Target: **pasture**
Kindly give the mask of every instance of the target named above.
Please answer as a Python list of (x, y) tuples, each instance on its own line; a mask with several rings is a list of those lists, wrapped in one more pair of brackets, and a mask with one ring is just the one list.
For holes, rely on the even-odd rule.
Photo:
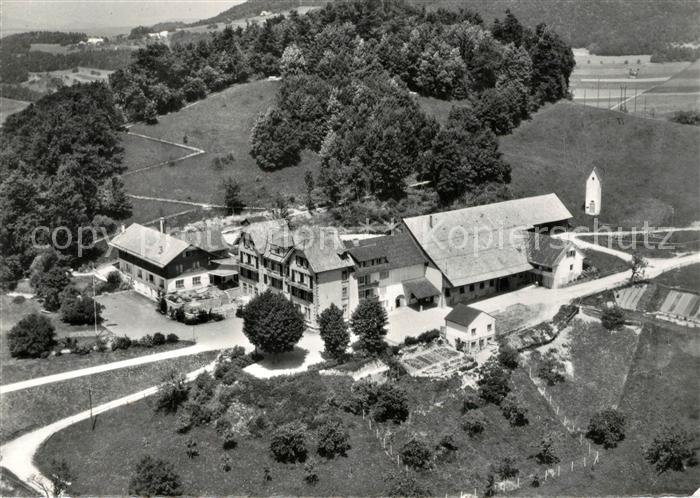
[(100, 81), (107, 81), (108, 77), (114, 71), (108, 70), (83, 67), (78, 67), (76, 72), (74, 69), (48, 71), (50, 72), (29, 73), (29, 79), (21, 84), (23, 86), (31, 90), (42, 93), (49, 93), (61, 86), (70, 86), (77, 83), (90, 83)]
[(560, 102), (544, 108), (508, 136), (501, 137), (500, 143), (504, 158), (512, 167), (511, 189), (515, 198), (555, 192), (574, 215), (574, 224), (592, 227), (593, 219), (582, 212), (585, 195), (585, 179), (595, 165), (602, 171), (602, 210), (598, 222), (616, 227), (643, 226), (646, 220), (652, 226), (667, 224), (685, 226), (698, 219), (700, 200), (697, 195), (697, 186), (700, 182), (700, 169), (697, 164), (700, 153), (700, 128), (656, 120), (643, 119), (615, 112), (564, 102)]
[(27, 107), (31, 102), (27, 102), (3, 97), (0, 97), (0, 126), (3, 124), (7, 117), (12, 114), (20, 111)]
[(682, 254), (700, 251), (700, 230), (646, 233), (641, 232), (633, 234), (617, 234), (611, 235), (607, 234), (584, 235), (578, 237), (582, 240), (631, 254), (636, 252), (645, 257), (658, 258), (670, 258)]
[[(186, 136), (188, 145), (204, 149), (206, 153), (178, 162), (171, 166), (167, 164), (123, 177), (128, 194), (213, 204), (221, 204), (223, 196), (222, 179), (232, 176), (241, 186), (241, 198), (252, 206), (270, 206), (277, 193), (300, 196), (304, 185), (304, 173), (308, 170), (317, 173), (320, 161), (315, 153), (304, 152), (299, 166), (268, 172), (260, 170), (249, 153), (248, 137), (257, 117), (273, 104), (279, 83), (274, 81), (258, 81), (230, 87), (180, 111), (159, 117), (159, 123), (154, 125), (139, 123), (130, 128), (133, 132), (182, 144)], [(151, 204), (135, 203), (133, 220), (138, 222), (157, 218), (156, 210), (172, 214), (189, 207), (164, 203)], [(127, 141), (125, 145), (125, 155), (137, 164), (146, 162), (135, 159), (139, 156), (138, 148), (149, 148), (149, 161), (164, 162), (174, 150), (167, 147), (159, 152), (140, 141)], [(212, 164), (213, 158), (233, 154), (233, 163), (218, 168)]]

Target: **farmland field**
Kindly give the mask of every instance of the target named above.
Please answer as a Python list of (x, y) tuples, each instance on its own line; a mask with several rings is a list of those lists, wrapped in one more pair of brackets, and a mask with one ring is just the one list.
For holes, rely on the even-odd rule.
[(697, 164), (700, 153), (700, 128), (657, 120), (643, 119), (563, 101), (544, 108), (510, 135), (501, 138), (501, 150), (512, 167), (512, 179), (511, 188), (515, 197), (520, 197), (555, 192), (572, 213), (576, 224), (592, 226), (592, 218), (584, 214), (582, 209), (585, 197), (585, 179), (595, 165), (602, 171), (602, 210), (599, 221), (616, 227), (643, 226), (645, 220), (654, 227), (666, 223), (683, 226), (697, 220), (700, 209), (697, 187), (700, 182), (700, 169)]
[(9, 115), (20, 111), (27, 107), (31, 103), (28, 102), (0, 97), (0, 124), (1, 126)]
[[(241, 186), (241, 195), (244, 201), (254, 206), (270, 205), (277, 192), (298, 196), (302, 191), (304, 172), (308, 170), (317, 173), (319, 162), (315, 153), (304, 152), (299, 166), (268, 172), (261, 171), (249, 153), (248, 138), (253, 125), (259, 114), (264, 113), (273, 102), (279, 83), (272, 81), (258, 81), (231, 87), (219, 93), (213, 94), (192, 106), (178, 112), (159, 117), (159, 123), (155, 125), (137, 124), (130, 130), (137, 133), (179, 143), (187, 136), (188, 145), (204, 149), (206, 153), (180, 162), (125, 176), (124, 180), (128, 193), (146, 196), (216, 204), (221, 203), (222, 197), (221, 182), (226, 177), (233, 177)], [(134, 221), (150, 220), (155, 218), (152, 204), (146, 211), (135, 205)], [(212, 161), (215, 157), (230, 154), (234, 155), (232, 164), (219, 169), (212, 166)], [(143, 147), (142, 143), (127, 143), (125, 145), (127, 157), (135, 158), (139, 152), (130, 151), (130, 147)], [(186, 206), (166, 205), (162, 208), (170, 213), (188, 208)], [(152, 160), (163, 159), (167, 155), (150, 153)]]

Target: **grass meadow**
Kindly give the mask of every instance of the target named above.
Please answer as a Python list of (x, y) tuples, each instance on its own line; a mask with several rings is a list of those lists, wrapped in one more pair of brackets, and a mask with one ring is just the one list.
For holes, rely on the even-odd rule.
[(693, 231), (664, 232), (649, 234), (641, 233), (637, 234), (593, 235), (581, 235), (579, 239), (613, 249), (622, 251), (632, 254), (636, 252), (645, 257), (654, 258), (670, 258), (685, 253), (700, 251), (700, 230), (691, 230)]
[(9, 115), (20, 111), (27, 107), (31, 102), (27, 102), (3, 97), (0, 97), (0, 127)]

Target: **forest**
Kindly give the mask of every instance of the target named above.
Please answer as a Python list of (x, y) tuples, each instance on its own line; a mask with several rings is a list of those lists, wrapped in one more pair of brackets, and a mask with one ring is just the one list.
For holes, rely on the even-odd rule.
[[(470, 189), (509, 182), (509, 167), (501, 160), (496, 136), (508, 133), (542, 104), (568, 97), (568, 79), (575, 64), (571, 50), (552, 29), (541, 23), (533, 29), (523, 26), (512, 13), (488, 26), (476, 13), (447, 11), (425, 12), (400, 1), (361, 0), (334, 3), (305, 15), (278, 16), (246, 28), (226, 29), (207, 40), (169, 47), (155, 44), (137, 52), (130, 66), (111, 75), (110, 80), (117, 101), (130, 119), (154, 122), (159, 114), (173, 111), (233, 83), (270, 76), (282, 76), (283, 83), (274, 106), (261, 116), (251, 134), (251, 151), (261, 169), (268, 170), (296, 165), (304, 148), (318, 153), (323, 161), (319, 184), (330, 203), (356, 200), (370, 194), (382, 200), (403, 198), (406, 191), (406, 179), (413, 175), (432, 184), (442, 206), (448, 205)], [(444, 127), (421, 111), (414, 94), (459, 101)]]

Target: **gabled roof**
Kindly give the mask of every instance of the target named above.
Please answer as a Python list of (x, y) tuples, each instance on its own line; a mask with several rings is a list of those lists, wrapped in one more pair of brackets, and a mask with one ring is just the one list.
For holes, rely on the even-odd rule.
[(241, 231), (242, 234), (246, 234), (253, 243), (257, 251), (262, 254), (266, 253), (268, 251), (272, 236), (279, 231), (288, 230), (287, 222), (282, 219), (273, 219), (275, 220), (270, 220), (253, 223), (244, 227)]
[(596, 167), (594, 167), (589, 175), (588, 174), (589, 180), (591, 175), (591, 174), (595, 174), (596, 177), (598, 181), (601, 185), (602, 187), (602, 176), (599, 169)]
[(456, 304), (452, 311), (446, 315), (445, 320), (451, 322), (461, 325), (466, 326), (470, 325), (472, 322), (482, 314), (489, 314), (482, 311), (464, 304)]
[(560, 239), (556, 239), (544, 234), (530, 233), (528, 239), (528, 262), (552, 268), (563, 254), (571, 248), (576, 248), (570, 241)]
[(527, 259), (527, 238), (522, 231), (538, 225), (571, 219), (571, 214), (555, 194), (538, 196), (408, 218), (403, 219), (405, 225), (423, 250), (453, 286), (459, 286), (509, 275), (530, 270), (531, 266)]
[(138, 257), (159, 267), (164, 267), (175, 258), (192, 245), (187, 242), (159, 231), (139, 224), (134, 223), (123, 232), (110, 241), (110, 245), (118, 249)]
[[(386, 263), (372, 266), (369, 270), (375, 272), (416, 265), (425, 263), (426, 259), (412, 237), (406, 232), (398, 232), (394, 234), (360, 240), (355, 243), (346, 243), (348, 251), (355, 260), (359, 262), (375, 259), (379, 259), (386, 260)], [(358, 271), (362, 271), (361, 267)]]
[(402, 282), (405, 294), (411, 297), (411, 295), (417, 299), (423, 299), (440, 295), (440, 290), (435, 287), (426, 277), (418, 277), (418, 278), (407, 280)]
[(318, 273), (354, 266), (350, 258), (344, 256), (345, 252), (345, 247), (342, 240), (339, 237), (336, 229), (331, 228), (313, 227), (307, 227), (294, 233), (294, 247), (304, 255), (314, 273)]

